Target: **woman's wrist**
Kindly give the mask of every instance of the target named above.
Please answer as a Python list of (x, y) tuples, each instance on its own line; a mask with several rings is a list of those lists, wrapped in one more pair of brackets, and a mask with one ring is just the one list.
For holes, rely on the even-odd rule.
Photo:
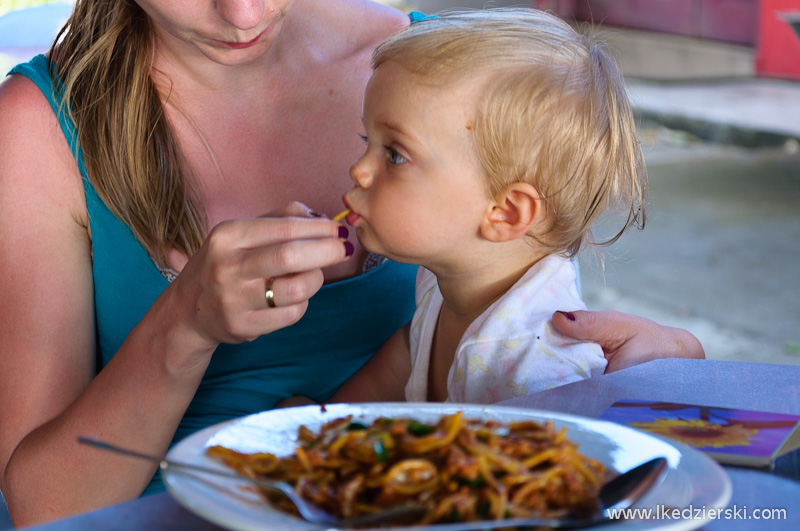
[(142, 348), (153, 356), (154, 360), (172, 377), (188, 377), (193, 379), (203, 374), (219, 342), (212, 339), (199, 328), (192, 318), (190, 310), (185, 308), (184, 299), (174, 285), (170, 285), (158, 298), (140, 322), (133, 330), (126, 341), (143, 342)]

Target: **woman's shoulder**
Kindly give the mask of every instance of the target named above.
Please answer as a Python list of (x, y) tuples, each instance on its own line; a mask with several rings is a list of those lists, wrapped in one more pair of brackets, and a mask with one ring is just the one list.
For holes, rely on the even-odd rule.
[(0, 83), (0, 114), (3, 118), (0, 122), (0, 152), (6, 153), (13, 152), (34, 156), (34, 152), (26, 153), (37, 149), (47, 149), (48, 145), (54, 142), (53, 129), (58, 130), (59, 125), (50, 104), (42, 92), (32, 80), (22, 75), (15, 74), (9, 76)]
[(26, 190), (38, 190), (42, 200), (50, 198), (64, 206), (79, 207), (83, 200), (81, 180), (73, 178), (77, 172), (77, 166), (50, 103), (37, 85), (26, 76), (15, 74), (7, 77), (0, 85), (0, 153), (4, 153), (3, 161), (0, 165), (0, 179), (8, 190), (16, 190), (21, 195)]
[(40, 124), (44, 124), (51, 119), (55, 122), (55, 116), (45, 96), (32, 80), (25, 76), (18, 74), (11, 74), (0, 83), (0, 113), (4, 117), (0, 122), (0, 129), (15, 129), (33, 120)]
[(333, 9), (330, 15), (344, 31), (366, 40), (371, 44), (376, 45), (381, 41), (408, 25), (410, 21), (408, 15), (397, 9), (371, 0), (344, 0), (339, 2), (324, 3), (327, 9)]
[(339, 56), (347, 56), (368, 50), (370, 53), (381, 41), (399, 31), (410, 23), (408, 15), (392, 7), (370, 0), (340, 0), (320, 2), (305, 0), (299, 0), (295, 6), (303, 24), (309, 24), (310, 35), (317, 35), (326, 40), (326, 49)]

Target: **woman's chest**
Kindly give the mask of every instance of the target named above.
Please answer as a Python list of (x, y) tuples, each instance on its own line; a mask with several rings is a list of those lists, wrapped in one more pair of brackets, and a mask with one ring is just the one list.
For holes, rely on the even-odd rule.
[[(338, 69), (331, 67), (308, 76), (288, 75), (271, 77), (248, 95), (242, 92), (223, 94), (215, 93), (213, 98), (203, 94), (181, 93), (182, 110), (175, 107), (168, 108), (169, 118), (189, 172), (189, 184), (206, 214), (209, 229), (225, 220), (264, 215), (295, 201), (306, 204), (311, 210), (333, 216), (343, 209), (341, 197), (352, 185), (349, 175), (350, 166), (363, 152), (364, 146), (357, 134), (362, 130), (360, 117), (363, 88), (367, 73), (361, 68)], [(357, 273), (361, 249), (352, 237), (356, 250), (354, 258), (339, 265), (334, 272), (325, 271), (329, 280)]]
[(332, 216), (342, 209), (341, 195), (353, 185), (349, 175), (349, 167), (363, 148), (357, 136), (358, 126), (351, 116), (338, 112), (309, 114), (308, 110), (288, 110), (270, 118), (230, 117), (200, 131), (191, 131), (184, 135), (185, 152), (199, 197), (207, 214), (211, 227), (222, 220), (264, 214), (294, 201), (300, 201), (312, 209)]

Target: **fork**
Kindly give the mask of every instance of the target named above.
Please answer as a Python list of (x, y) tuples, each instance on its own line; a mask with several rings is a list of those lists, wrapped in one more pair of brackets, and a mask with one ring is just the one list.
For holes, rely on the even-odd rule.
[(189, 472), (194, 472), (248, 482), (260, 487), (279, 492), (288, 498), (296, 507), (302, 518), (311, 523), (329, 527), (355, 527), (379, 523), (410, 516), (421, 515), (425, 510), (425, 505), (412, 503), (400, 505), (386, 510), (363, 516), (351, 518), (339, 519), (315, 506), (304, 499), (296, 492), (293, 486), (285, 482), (249, 477), (226, 471), (167, 459), (125, 448), (101, 440), (80, 436), (78, 442), (100, 449), (115, 453), (156, 463), (162, 471), (171, 470), (184, 473)]

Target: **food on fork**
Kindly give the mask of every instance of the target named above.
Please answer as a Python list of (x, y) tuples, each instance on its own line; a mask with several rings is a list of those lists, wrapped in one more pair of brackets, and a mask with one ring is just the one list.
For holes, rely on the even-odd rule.
[[(349, 416), (329, 421), (316, 433), (304, 426), (299, 427), (297, 445), (294, 455), (279, 457), (269, 453), (246, 454), (220, 446), (208, 447), (207, 453), (247, 476), (281, 480), (293, 485), (300, 495), (339, 519), (364, 516), (406, 503), (423, 503), (426, 511), (412, 522), (404, 521), (394, 525), (421, 524), (531, 517), (591, 516), (598, 511), (597, 496), (608, 475), (603, 464), (578, 452), (576, 445), (566, 438), (566, 429), (556, 430), (552, 422), (521, 421), (505, 424), (495, 421), (465, 419), (461, 412), (444, 416), (434, 425), (407, 418), (379, 418), (368, 425)], [(296, 514), (295, 505), (279, 495), (263, 490), (264, 496), (280, 510)]]

